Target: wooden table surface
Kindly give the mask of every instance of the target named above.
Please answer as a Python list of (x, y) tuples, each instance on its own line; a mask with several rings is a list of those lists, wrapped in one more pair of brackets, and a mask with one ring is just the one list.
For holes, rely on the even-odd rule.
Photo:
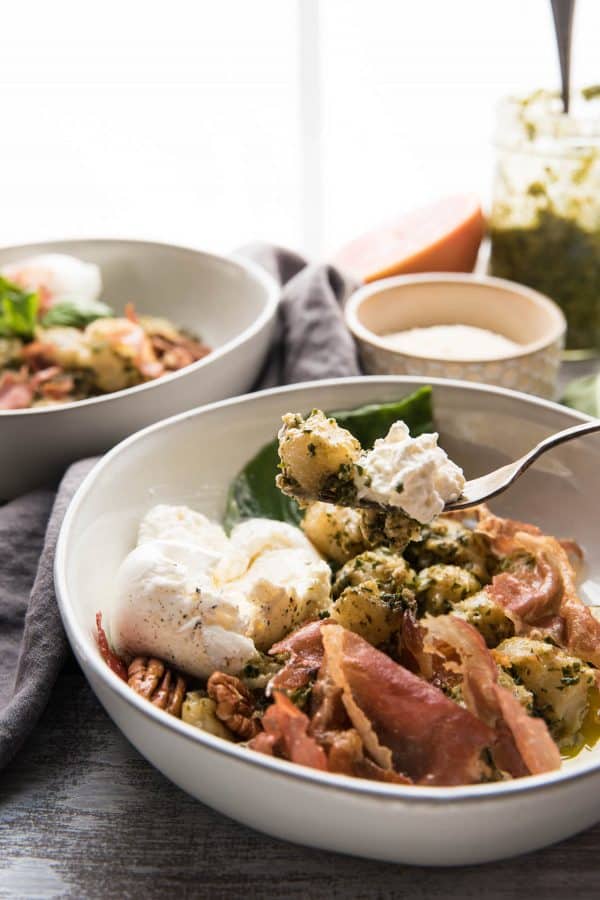
[(600, 825), (544, 851), (500, 863), (455, 869), (428, 869), (371, 862), (301, 847), (267, 837), (235, 823), (195, 801), (165, 779), (132, 748), (101, 708), (72, 657), (59, 677), (43, 719), (14, 761), (0, 775), (0, 898), (138, 898), (171, 897), (246, 898), (388, 898), (491, 898), (600, 897), (598, 862), (600, 855)]
[(70, 660), (58, 681), (42, 721), (22, 751), (0, 777), (0, 898), (150, 898), (171, 896), (181, 898), (285, 897), (290, 898), (431, 898), (594, 897), (599, 897), (598, 866), (600, 851), (600, 825), (557, 846), (518, 859), (479, 867), (428, 869), (371, 862), (292, 845), (254, 832), (201, 805), (170, 783), (132, 748), (101, 708), (74, 660)]

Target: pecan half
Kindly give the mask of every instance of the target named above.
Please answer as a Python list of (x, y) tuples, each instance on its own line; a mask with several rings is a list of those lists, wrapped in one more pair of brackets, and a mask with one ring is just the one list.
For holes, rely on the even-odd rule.
[(208, 696), (216, 702), (216, 715), (233, 733), (244, 740), (250, 740), (261, 730), (260, 721), (255, 715), (255, 705), (251, 694), (239, 678), (220, 672), (215, 672), (209, 678), (207, 684)]
[(180, 674), (170, 669), (161, 661), (155, 658), (141, 657), (136, 657), (128, 667), (128, 683), (131, 688), (156, 706), (177, 717), (181, 717), (181, 710), (186, 691), (186, 681)]

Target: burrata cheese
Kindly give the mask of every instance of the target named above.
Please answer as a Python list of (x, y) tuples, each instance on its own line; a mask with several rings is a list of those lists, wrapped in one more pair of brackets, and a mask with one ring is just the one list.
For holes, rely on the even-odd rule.
[(425, 434), (413, 439), (405, 422), (398, 421), (392, 425), (386, 437), (377, 440), (371, 450), (363, 453), (356, 467), (355, 481), (359, 500), (401, 509), (410, 517), (422, 524), (428, 524), (443, 511), (445, 503), (457, 499), (461, 494), (465, 481), (462, 471), (437, 444), (438, 433)]
[(229, 539), (220, 525), (188, 507), (161, 504), (152, 508), (139, 524), (137, 545), (123, 562), (118, 573), (116, 595), (110, 617), (110, 635), (116, 652), (124, 656), (153, 655), (196, 677), (205, 678), (217, 670), (236, 675), (261, 650), (265, 650), (299, 624), (328, 607), (330, 600), (330, 569), (300, 530), (284, 523), (254, 518), (236, 526)]

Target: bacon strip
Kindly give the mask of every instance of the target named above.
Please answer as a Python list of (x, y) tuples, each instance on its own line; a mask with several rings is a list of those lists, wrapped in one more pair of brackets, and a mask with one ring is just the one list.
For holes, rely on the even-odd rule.
[(165, 369), (174, 371), (185, 367), (203, 358), (211, 352), (210, 348), (200, 342), (182, 335), (176, 340), (171, 340), (163, 335), (156, 334), (151, 336), (151, 341), (153, 349)]
[(30, 379), (30, 383), (34, 389), (54, 378), (62, 373), (61, 367), (57, 365), (51, 365), (35, 372)]
[(0, 375), (0, 409), (9, 410), (14, 410), (28, 408), (33, 400), (33, 391), (23, 372), (15, 372), (8, 370)]
[(117, 348), (124, 346), (130, 347), (134, 355), (134, 364), (143, 376), (149, 378), (156, 378), (163, 374), (164, 368), (157, 359), (150, 340), (140, 324), (127, 318), (114, 320), (113, 330), (105, 336), (110, 344)]
[(64, 374), (42, 384), (40, 390), (43, 397), (56, 401), (65, 400), (71, 396), (75, 388), (75, 383), (73, 377), (66, 374)]
[(516, 777), (526, 774), (536, 774), (560, 768), (560, 754), (543, 720), (529, 716), (515, 697), (506, 689), (499, 685), (497, 667), (480, 633), (471, 625), (457, 616), (446, 615), (436, 617), (428, 616), (421, 622), (426, 634), (425, 648), (439, 654), (439, 644), (444, 645), (458, 656), (458, 662), (452, 657), (447, 659), (446, 667), (462, 672), (462, 692), (467, 708), (497, 733), (492, 750), (497, 766)]
[(280, 756), (293, 762), (323, 771), (327, 771), (327, 758), (325, 752), (315, 739), (308, 734), (309, 718), (296, 707), (284, 693), (277, 691), (274, 695), (274, 704), (267, 710), (262, 719), (263, 731), (247, 743), (250, 748), (268, 755)]
[(54, 346), (50, 343), (46, 343), (40, 340), (35, 340), (21, 347), (21, 357), (27, 365), (30, 371), (35, 372), (42, 370), (54, 364)]
[(30, 373), (25, 366), (18, 372), (8, 370), (0, 374), (0, 409), (20, 409), (30, 407), (36, 396), (58, 401), (67, 399), (74, 389), (74, 382), (73, 377), (63, 372), (61, 366), (51, 365)]
[(398, 664), (357, 635), (333, 624), (322, 634), (327, 669), (337, 687), (341, 689), (343, 702), (349, 717), (369, 753), (381, 768), (398, 770), (415, 783), (449, 785), (479, 782), (482, 774), (481, 751), (493, 742), (494, 732), (471, 713), (449, 699), (439, 690)]

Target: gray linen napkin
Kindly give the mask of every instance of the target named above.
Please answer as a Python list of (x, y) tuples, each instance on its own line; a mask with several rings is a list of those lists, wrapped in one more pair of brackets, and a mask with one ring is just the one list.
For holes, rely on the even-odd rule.
[[(32, 730), (46, 705), (56, 678), (67, 654), (67, 644), (55, 599), (53, 584), (53, 559), (60, 526), (70, 499), (96, 460), (90, 458), (71, 465), (56, 492), (51, 488), (34, 491), (0, 508), (0, 768), (6, 765)], [(238, 252), (259, 262), (284, 285), (276, 334), (266, 365), (254, 389), (321, 378), (357, 375), (360, 371), (354, 344), (343, 323), (341, 304), (352, 283), (330, 266), (307, 265), (299, 255), (265, 244), (252, 244)]]

